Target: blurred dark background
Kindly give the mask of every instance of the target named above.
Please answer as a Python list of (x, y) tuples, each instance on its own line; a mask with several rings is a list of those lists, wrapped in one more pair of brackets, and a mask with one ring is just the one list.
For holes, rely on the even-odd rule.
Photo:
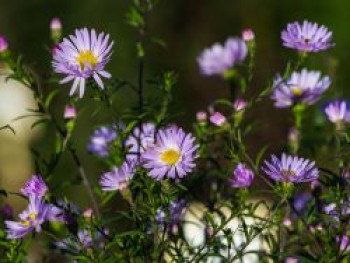
[[(202, 49), (216, 42), (223, 42), (228, 36), (240, 36), (241, 31), (248, 27), (254, 30), (257, 43), (257, 59), (254, 79), (247, 96), (255, 94), (264, 88), (275, 73), (283, 70), (288, 58), (294, 58), (296, 53), (281, 46), (280, 33), (289, 22), (307, 20), (326, 25), (334, 34), (335, 48), (329, 51), (314, 55), (308, 66), (320, 70), (334, 77), (334, 85), (327, 93), (329, 97), (345, 96), (350, 94), (347, 88), (350, 78), (348, 72), (350, 68), (350, 34), (348, 33), (350, 2), (342, 0), (320, 0), (316, 1), (288, 0), (279, 1), (275, 0), (161, 0), (150, 18), (148, 32), (151, 36), (163, 39), (167, 44), (166, 48), (151, 44), (148, 47), (146, 60), (147, 78), (151, 78), (156, 74), (164, 70), (175, 70), (179, 75), (179, 81), (176, 87), (172, 112), (185, 112), (177, 121), (189, 129), (191, 124), (195, 119), (195, 112), (204, 109), (215, 99), (227, 95), (226, 83), (218, 78), (208, 78), (200, 76), (196, 61), (196, 57)], [(51, 44), (49, 26), (50, 20), (54, 17), (59, 17), (63, 23), (63, 35), (71, 34), (75, 28), (86, 27), (109, 33), (115, 44), (112, 60), (107, 67), (114, 77), (136, 83), (137, 64), (134, 44), (135, 32), (125, 21), (125, 15), (131, 1), (121, 0), (32, 0), (28, 1), (18, 0), (0, 0), (0, 34), (7, 35), (12, 50), (16, 53), (20, 53), (38, 69), (47, 69), (50, 65), (48, 48)], [(255, 107), (250, 114), (259, 122), (258, 130), (249, 139), (252, 151), (267, 143), (272, 144), (271, 150), (281, 149), (291, 122), (290, 116), (286, 110), (276, 110), (270, 100), (266, 100)], [(78, 151), (91, 178), (94, 182), (105, 167), (101, 166), (97, 160), (86, 153), (86, 146), (89, 136), (96, 125), (111, 122), (111, 118), (104, 114), (93, 118), (87, 109), (79, 116), (77, 134), (74, 138), (78, 145)], [(49, 152), (54, 149), (53, 131), (49, 129), (40, 132), (35, 138), (43, 152)], [(55, 172), (57, 180), (65, 176), (73, 176), (75, 168), (67, 155)], [(134, 96), (123, 90), (116, 98), (115, 108), (125, 108), (134, 102)], [(56, 102), (58, 115), (63, 111), (63, 103)], [(75, 194), (76, 186), (67, 187), (67, 194)], [(29, 164), (29, 172), (23, 172), (23, 179), (33, 171), (33, 164)], [(22, 160), (14, 155), (13, 163), (20, 164)], [(86, 199), (80, 198), (79, 204), (87, 206)], [(89, 106), (90, 101), (85, 100), (80, 107)], [(15, 143), (16, 139), (10, 135), (5, 138)], [(3, 156), (9, 152), (2, 146)], [(69, 87), (62, 87), (67, 94)], [(19, 190), (14, 185), (12, 190)]]

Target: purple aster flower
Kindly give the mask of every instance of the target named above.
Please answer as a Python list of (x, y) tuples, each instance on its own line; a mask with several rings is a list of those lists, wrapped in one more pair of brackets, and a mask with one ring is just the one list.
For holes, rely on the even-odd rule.
[[(128, 155), (128, 159), (137, 159), (137, 153), (140, 151), (141, 154), (145, 152), (148, 148), (154, 145), (155, 136), (156, 130), (155, 125), (152, 123), (143, 123), (141, 126), (141, 135), (140, 132), (140, 127), (135, 127), (132, 132), (127, 139), (126, 138), (125, 144), (129, 149), (130, 154)], [(141, 144), (139, 147), (139, 140)]]
[(230, 182), (231, 187), (236, 188), (241, 188), (248, 187), (251, 185), (254, 178), (254, 174), (253, 174), (252, 170), (251, 170), (244, 165), (246, 164), (239, 163), (235, 168), (233, 173), (233, 177), (229, 179), (229, 184)]
[(136, 162), (132, 160), (128, 160), (123, 163), (120, 168), (114, 167), (112, 171), (103, 174), (99, 182), (101, 186), (103, 191), (107, 191), (124, 190), (128, 185), (134, 174), (135, 163)]
[(299, 103), (304, 103), (308, 105), (314, 104), (320, 97), (329, 87), (331, 83), (330, 77), (325, 76), (321, 79), (321, 73), (316, 71), (309, 71), (304, 69), (300, 72), (293, 72), (291, 76), (288, 80), (284, 81), (279, 74), (275, 79), (273, 86), (274, 86), (274, 90), (271, 97), (275, 102), (275, 106), (279, 108), (283, 108), (290, 107), (294, 104)]
[(48, 188), (45, 182), (41, 176), (37, 175), (33, 175), (30, 179), (27, 180), (24, 186), (21, 190), (22, 194), (28, 197), (32, 196), (43, 197), (46, 193), (48, 190)]
[(311, 162), (310, 160), (293, 156), (287, 155), (283, 153), (280, 160), (273, 154), (270, 162), (266, 161), (264, 162), (265, 166), (261, 168), (271, 179), (283, 182), (308, 182), (317, 179), (319, 174), (318, 170), (315, 166), (315, 162)]
[(26, 210), (19, 214), (20, 221), (5, 221), (6, 226), (7, 238), (10, 239), (18, 239), (23, 237), (27, 234), (33, 231), (40, 232), (41, 230), (41, 226), (47, 218), (48, 209), (47, 205), (43, 203), (41, 197), (34, 196), (29, 198), (29, 204)]
[(219, 75), (224, 76), (225, 72), (244, 60), (247, 54), (247, 47), (244, 41), (238, 38), (229, 38), (224, 45), (219, 44), (215, 44), (210, 48), (204, 50), (197, 59), (197, 61), (201, 70), (202, 74), (207, 76), (214, 75)]
[(302, 24), (297, 22), (292, 23), (288, 24), (286, 29), (281, 33), (281, 37), (283, 41), (283, 45), (288, 48), (295, 49), (302, 52), (317, 52), (328, 49), (334, 46), (332, 42), (332, 33), (324, 26), (320, 26), (316, 23), (312, 23), (305, 20)]
[(328, 103), (324, 109), (325, 114), (326, 114), (329, 121), (333, 123), (337, 123), (345, 121), (346, 122), (350, 122), (350, 108), (346, 101), (336, 101)]
[(183, 129), (173, 126), (159, 131), (156, 138), (156, 143), (142, 154), (141, 158), (142, 158), (144, 168), (149, 169), (149, 175), (159, 181), (165, 177), (172, 178), (182, 178), (193, 170), (195, 166), (194, 161), (197, 157), (196, 151), (199, 146), (195, 142), (195, 138), (190, 133), (186, 134)]
[(337, 221), (339, 221), (341, 217), (346, 216), (344, 217), (348, 217), (350, 214), (350, 199), (349, 199), (345, 201), (342, 201), (338, 208), (337, 205), (333, 203), (325, 206), (323, 210), (327, 214)]
[(117, 135), (116, 130), (114, 126), (110, 127), (106, 126), (102, 126), (102, 127), (97, 128), (93, 133), (90, 139), (90, 143), (88, 147), (88, 151), (101, 157), (104, 157), (108, 156), (110, 147), (112, 143), (117, 137)]
[(60, 83), (62, 84), (74, 81), (69, 95), (73, 95), (79, 87), (79, 97), (82, 98), (84, 93), (86, 80), (92, 77), (101, 89), (104, 89), (104, 85), (100, 77), (110, 78), (111, 76), (104, 68), (110, 59), (113, 42), (109, 42), (109, 34), (100, 33), (98, 36), (93, 28), (90, 32), (87, 28), (75, 30), (75, 35), (72, 35), (64, 39), (58, 46), (53, 58), (53, 67), (55, 72), (67, 75)]
[(1, 53), (7, 50), (8, 48), (8, 42), (5, 36), (0, 35), (0, 53)]
[(210, 117), (210, 122), (215, 125), (217, 126), (221, 126), (225, 124), (227, 121), (226, 117), (219, 112), (214, 112)]

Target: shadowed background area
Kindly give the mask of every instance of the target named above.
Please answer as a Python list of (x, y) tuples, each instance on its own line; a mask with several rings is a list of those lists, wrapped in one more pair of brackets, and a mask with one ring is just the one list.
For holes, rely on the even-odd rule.
[[(307, 19), (325, 25), (334, 32), (334, 39), (336, 46), (333, 50), (315, 55), (309, 66), (317, 65), (318, 69), (337, 77), (332, 88), (327, 93), (329, 97), (350, 95), (346, 88), (350, 80), (350, 53), (347, 49), (350, 45), (350, 37), (347, 26), (349, 21), (348, 14), (350, 3), (342, 0), (320, 0), (316, 2), (297, 0), (262, 0), (193, 0), (161, 0), (150, 18), (148, 32), (150, 36), (164, 40), (167, 44), (165, 48), (149, 42), (146, 58), (146, 77), (151, 78), (156, 74), (164, 70), (175, 70), (179, 75), (179, 81), (175, 91), (172, 112), (184, 112), (176, 121), (189, 129), (197, 111), (205, 109), (217, 97), (227, 96), (226, 83), (218, 78), (201, 77), (195, 59), (202, 49), (216, 42), (223, 42), (228, 36), (239, 36), (242, 29), (249, 27), (255, 31), (257, 46), (257, 56), (255, 76), (246, 96), (255, 94), (267, 86), (268, 82), (276, 72), (283, 71), (288, 57), (294, 57), (295, 53), (282, 47), (280, 39), (280, 32), (288, 22)], [(131, 2), (124, 0), (88, 0), (84, 1), (54, 0), (34, 0), (28, 1), (14, 0), (12, 1), (0, 1), (0, 34), (7, 35), (12, 50), (17, 54), (21, 53), (34, 68), (47, 70), (50, 65), (50, 37), (49, 24), (52, 17), (60, 17), (63, 23), (63, 35), (71, 34), (75, 28), (86, 27), (109, 33), (115, 42), (114, 52), (111, 63), (107, 67), (114, 77), (136, 83), (137, 65), (134, 42), (135, 36), (134, 31), (125, 22), (125, 14)], [(20, 185), (34, 170), (33, 159), (30, 154), (29, 144), (34, 144), (37, 149), (44, 154), (54, 150), (54, 132), (50, 128), (32, 131), (28, 123), (17, 128), (25, 131), (21, 137), (4, 130), (0, 139), (0, 188), (8, 187), (13, 191), (18, 191)], [(271, 144), (271, 151), (278, 151), (282, 147), (291, 121), (287, 111), (274, 109), (271, 100), (266, 100), (255, 107), (250, 114), (259, 124), (259, 129), (249, 139), (252, 152), (266, 144)], [(86, 145), (94, 127), (111, 121), (107, 114), (92, 117), (89, 109), (91, 101), (83, 100), (80, 106), (85, 109), (80, 114), (74, 140), (78, 146), (78, 150), (91, 180), (94, 184), (104, 168), (86, 152)], [(3, 81), (0, 85), (0, 105), (5, 105), (0, 113), (0, 126), (10, 124), (14, 117), (12, 109), (21, 109), (19, 114), (23, 114), (24, 106), (33, 103), (28, 92), (24, 94), (26, 103), (16, 99), (18, 91), (12, 95), (4, 96), (16, 83)], [(77, 172), (69, 155), (65, 157), (54, 172), (57, 181), (67, 176), (76, 176)], [(114, 106), (117, 110), (126, 108), (135, 103), (134, 93), (126, 89), (117, 94)], [(84, 191), (76, 193), (78, 186), (66, 187), (68, 196), (72, 196), (83, 207), (88, 206)], [(60, 98), (55, 102), (55, 112), (62, 115), (64, 101), (68, 93), (69, 87), (64, 85)], [(17, 167), (15, 172), (11, 167)]]

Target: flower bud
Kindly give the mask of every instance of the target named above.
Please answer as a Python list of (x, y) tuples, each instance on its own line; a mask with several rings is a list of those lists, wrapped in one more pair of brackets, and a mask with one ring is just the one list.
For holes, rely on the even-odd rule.
[(87, 208), (83, 213), (83, 216), (88, 219), (92, 217), (93, 213), (93, 210), (91, 208)]
[(5, 52), (8, 48), (8, 42), (5, 36), (0, 35), (0, 53), (1, 53)]
[(253, 31), (251, 30), (253, 29), (247, 28), (243, 30), (242, 33), (242, 39), (247, 42), (252, 41), (255, 39), (255, 35)]
[(198, 122), (206, 122), (207, 120), (207, 113), (203, 111), (200, 111), (196, 113), (196, 118)]
[(64, 119), (68, 119), (67, 120), (76, 118), (76, 108), (74, 106), (68, 105), (65, 108), (64, 115)]
[(221, 126), (227, 122), (226, 117), (219, 112), (214, 112), (210, 117), (210, 122), (213, 124), (217, 126)]
[(57, 43), (61, 40), (62, 34), (62, 24), (60, 19), (56, 17), (51, 20), (50, 25), (51, 37), (54, 42)]
[(247, 102), (243, 99), (237, 98), (239, 99), (236, 99), (233, 106), (235, 110), (236, 111), (240, 111), (245, 109), (247, 105)]

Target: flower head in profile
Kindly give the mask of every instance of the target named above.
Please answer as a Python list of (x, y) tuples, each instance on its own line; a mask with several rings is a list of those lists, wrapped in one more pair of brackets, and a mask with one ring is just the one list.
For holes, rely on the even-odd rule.
[(35, 196), (29, 198), (29, 204), (26, 210), (19, 214), (19, 221), (5, 221), (6, 226), (7, 238), (10, 239), (18, 239), (23, 237), (27, 234), (33, 231), (40, 232), (42, 224), (44, 223), (47, 217), (48, 213), (48, 206), (42, 202), (42, 198)]
[(213, 112), (215, 113), (211, 114), (210, 118), (209, 118), (211, 123), (215, 125), (216, 126), (223, 126), (227, 121), (226, 117), (222, 114), (219, 112)]
[(23, 187), (22, 186), (21, 193), (24, 195), (28, 197), (32, 196), (43, 197), (46, 193), (48, 190), (48, 188), (45, 182), (41, 176), (39, 175), (34, 175), (29, 179), (28, 179)]
[(104, 68), (110, 59), (113, 42), (109, 42), (109, 34), (105, 35), (104, 33), (97, 34), (93, 28), (90, 32), (87, 28), (82, 29), (78, 29), (75, 31), (75, 35), (70, 35), (69, 38), (64, 38), (62, 42), (58, 45), (53, 57), (53, 67), (55, 72), (66, 75), (66, 77), (60, 81), (61, 84), (67, 83), (73, 81), (72, 87), (69, 94), (72, 95), (79, 89), (79, 97), (82, 98), (84, 94), (86, 82), (89, 78), (93, 78), (94, 80), (101, 89), (104, 89), (104, 85), (101, 76), (105, 78), (110, 78), (111, 76)]
[(309, 71), (305, 69), (299, 72), (293, 72), (291, 76), (288, 80), (284, 81), (280, 75), (275, 78), (273, 86), (274, 86), (274, 90), (271, 97), (275, 102), (275, 106), (279, 108), (285, 108), (290, 107), (297, 103), (303, 103), (309, 105), (314, 104), (320, 97), (329, 87), (331, 83), (331, 79), (327, 76), (321, 77), (321, 73), (316, 71)]
[(315, 162), (311, 162), (310, 160), (293, 156), (287, 155), (283, 153), (280, 159), (273, 155), (272, 154), (271, 161), (265, 161), (264, 164), (265, 165), (262, 169), (270, 178), (277, 181), (294, 183), (303, 182), (309, 182), (314, 180), (318, 178), (319, 174), (318, 170), (315, 166)]
[(333, 123), (346, 122), (350, 122), (350, 105), (345, 101), (332, 101), (334, 102), (329, 102), (324, 109), (324, 111), (329, 121)]
[(154, 124), (152, 123), (143, 123), (141, 126), (141, 133), (140, 131), (140, 127), (135, 127), (132, 132), (127, 139), (126, 138), (125, 144), (128, 149), (130, 153), (128, 156), (128, 159), (137, 159), (137, 153), (140, 151), (141, 154), (147, 150), (148, 148), (154, 144), (156, 129)]
[(182, 129), (175, 126), (172, 126), (168, 128), (160, 130), (157, 135), (155, 145), (146, 150), (142, 155), (141, 158), (143, 162), (143, 167), (150, 170), (149, 173), (150, 176), (159, 180), (163, 179), (164, 177), (173, 178), (182, 178), (192, 171), (195, 166), (194, 162), (197, 157), (196, 151), (199, 146), (195, 142), (195, 138), (190, 134), (186, 134)]
[(302, 23), (296, 22), (288, 24), (286, 29), (282, 31), (281, 36), (283, 41), (283, 45), (288, 48), (295, 49), (302, 52), (317, 52), (328, 49), (334, 46), (332, 42), (332, 33), (324, 26), (320, 26), (316, 23), (313, 23), (306, 21)]
[(236, 38), (230, 38), (222, 45), (217, 43), (202, 52), (197, 59), (201, 72), (204, 75), (210, 76), (211, 75), (219, 75), (224, 76), (225, 72), (229, 70), (237, 64), (241, 62), (246, 58), (247, 54), (247, 48), (246, 44), (242, 39)]
[[(117, 137), (116, 126), (114, 125), (112, 126), (102, 126), (94, 130), (94, 131), (90, 138), (90, 142), (88, 146), (88, 151), (101, 157), (105, 157), (108, 156), (111, 145), (113, 142)], [(123, 129), (123, 125), (118, 125), (119, 129)]]
[(254, 178), (254, 173), (250, 169), (245, 166), (245, 164), (240, 163), (235, 167), (232, 178), (229, 179), (229, 182), (232, 187), (237, 188), (241, 188), (248, 187), (251, 185)]
[(120, 168), (114, 167), (112, 171), (103, 174), (99, 182), (101, 186), (103, 191), (107, 191), (124, 190), (128, 185), (134, 174), (135, 163), (136, 162), (132, 160), (128, 160), (123, 163)]

